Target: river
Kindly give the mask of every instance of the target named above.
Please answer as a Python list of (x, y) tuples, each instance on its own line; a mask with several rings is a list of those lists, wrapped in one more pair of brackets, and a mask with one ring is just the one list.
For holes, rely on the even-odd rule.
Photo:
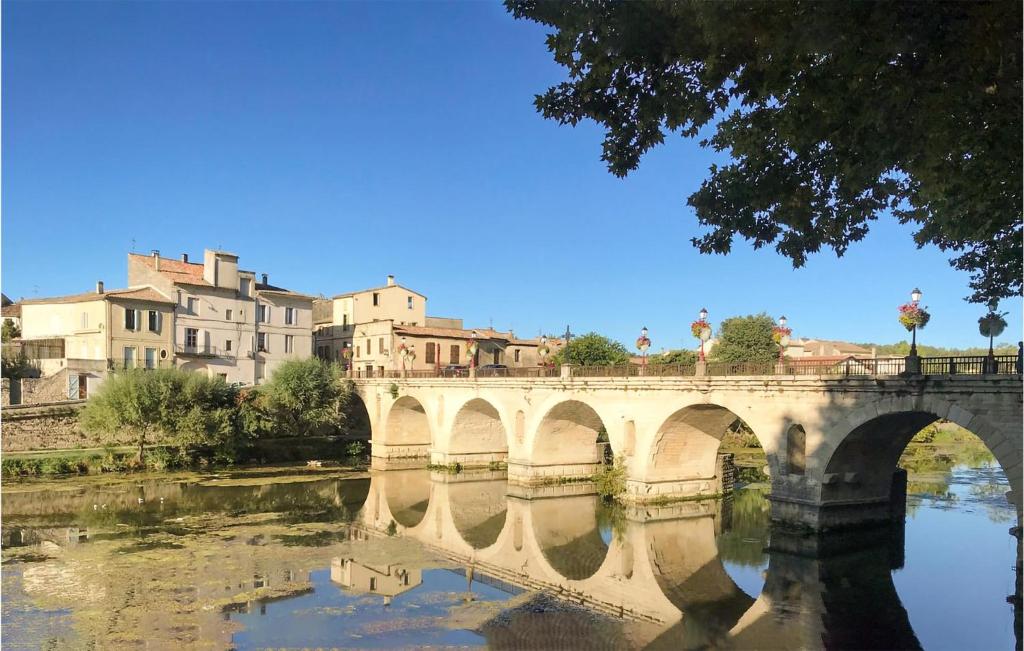
[(765, 484), (744, 485), (728, 500), (691, 502), (641, 509), (604, 504), (581, 483), (530, 491), (509, 486), (496, 470), (450, 475), (418, 470), (354, 473), (294, 468), (5, 482), (3, 489), (3, 649), (119, 648), (387, 648), (446, 647), (614, 649), (647, 648), (866, 648), (1011, 649), (1016, 646), (1013, 609), (1005, 598), (1014, 592), (1015, 539), (1007, 534), (1016, 519), (1004, 496), (1008, 482), (990, 458), (976, 457), (911, 472), (906, 525), (884, 530), (808, 538), (771, 529)]

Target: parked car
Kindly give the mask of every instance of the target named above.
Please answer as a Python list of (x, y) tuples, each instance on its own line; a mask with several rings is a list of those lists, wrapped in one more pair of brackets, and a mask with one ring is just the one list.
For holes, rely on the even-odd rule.
[(482, 375), (487, 376), (504, 376), (508, 375), (508, 367), (503, 364), (490, 364), (481, 366), (479, 370)]
[(444, 377), (461, 377), (468, 376), (468, 367), (464, 365), (453, 364), (449, 364), (442, 369), (441, 374)]

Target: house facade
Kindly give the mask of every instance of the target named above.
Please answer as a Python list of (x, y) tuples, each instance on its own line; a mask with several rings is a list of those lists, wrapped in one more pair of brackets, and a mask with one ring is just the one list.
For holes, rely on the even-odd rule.
[(151, 284), (170, 296), (175, 305), (172, 337), (175, 361), (180, 368), (197, 371), (224, 378), (227, 382), (259, 383), (268, 377), (275, 367), (285, 360), (308, 358), (311, 354), (312, 298), (264, 283), (262, 290), (254, 272), (239, 269), (238, 256), (232, 253), (206, 249), (201, 264), (190, 261), (186, 253), (179, 259), (162, 258), (156, 250), (150, 255), (128, 254), (129, 284)]
[(22, 302), (22, 337), (19, 345), (38, 365), (43, 376), (62, 374), (68, 377), (69, 397), (84, 397), (103, 380), (108, 370), (119, 368), (154, 368), (170, 365), (173, 359), (172, 333), (174, 303), (169, 297), (150, 285), (108, 291), (100, 281), (94, 291), (74, 295), (26, 300)]

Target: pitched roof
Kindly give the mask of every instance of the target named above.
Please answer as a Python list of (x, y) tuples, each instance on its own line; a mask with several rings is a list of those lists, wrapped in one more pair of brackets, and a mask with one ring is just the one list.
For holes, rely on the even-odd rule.
[(336, 299), (354, 296), (354, 294), (378, 291), (397, 288), (415, 294), (420, 297), (426, 299), (426, 296), (416, 291), (399, 284), (392, 285), (388, 285), (353, 291), (332, 296), (331, 299)]
[(148, 286), (109, 290), (102, 293), (88, 292), (78, 294), (54, 297), (32, 299), (28, 299), (21, 302), (22, 305), (46, 304), (63, 304), (113, 299), (126, 299), (173, 304), (174, 302), (161, 293)]
[(262, 293), (279, 294), (295, 298), (314, 300), (315, 297), (272, 285), (261, 283), (256, 283), (255, 287), (257, 291)]
[[(213, 286), (203, 278), (204, 265), (200, 263), (185, 262), (175, 259), (160, 257), (160, 266), (159, 273), (176, 283)], [(155, 270), (154, 257), (149, 255), (130, 253), (129, 257), (134, 257), (147, 266)]]
[(509, 334), (487, 329), (467, 329), (445, 328), (401, 325), (396, 325), (393, 330), (399, 335), (404, 334), (414, 336), (428, 336), (464, 339), (468, 340), (472, 338), (472, 333), (476, 332), (478, 340), (498, 339), (507, 341), (509, 338)]
[(20, 318), (21, 314), (21, 305), (22, 304), (18, 303), (4, 305), (0, 310), (3, 317), (9, 317)]

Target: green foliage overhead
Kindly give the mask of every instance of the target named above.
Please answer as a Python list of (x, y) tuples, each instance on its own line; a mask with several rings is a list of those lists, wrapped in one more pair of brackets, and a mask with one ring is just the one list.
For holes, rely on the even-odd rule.
[(554, 355), (553, 360), (556, 365), (565, 363), (582, 366), (595, 366), (625, 364), (629, 362), (631, 356), (625, 347), (620, 343), (598, 334), (591, 332), (574, 338)]
[(779, 345), (774, 342), (772, 336), (774, 321), (766, 314), (762, 314), (728, 318), (721, 323), (717, 342), (711, 351), (710, 358), (715, 361), (732, 362), (768, 362), (778, 359)]
[(155, 370), (133, 369), (111, 374), (81, 412), (80, 421), (85, 431), (97, 434), (108, 440), (115, 440), (121, 432), (128, 431), (137, 444), (139, 464), (143, 462), (145, 445), (157, 439), (174, 446), (184, 455), (203, 453), (204, 457), (216, 460), (232, 460), (237, 446), (241, 443), (236, 426), (236, 392), (221, 379), (173, 368)]
[(636, 169), (644, 153), (663, 142), (668, 131), (691, 137), (707, 135), (700, 145), (730, 154), (729, 163), (711, 166), (709, 175), (688, 201), (709, 233), (692, 241), (702, 253), (728, 253), (737, 234), (759, 247), (771, 244), (799, 268), (810, 254), (828, 247), (840, 255), (867, 234), (872, 221), (888, 212), (916, 227), (914, 241), (956, 252), (950, 263), (970, 274), (974, 302), (1020, 294), (1022, 281), (1022, 69), (1021, 2), (919, 3), (665, 0), (645, 2), (590, 2), (583, 0), (506, 0), (506, 7), (516, 18), (532, 20), (552, 28), (546, 43), (555, 61), (566, 68), (568, 79), (536, 97), (536, 107), (546, 118), (573, 125), (590, 118), (606, 129), (602, 157), (613, 174), (623, 176)]
[(8, 342), (12, 339), (21, 337), (21, 332), (19, 327), (12, 321), (8, 320), (4, 320), (0, 329), (0, 338), (2, 338), (2, 342)]
[(334, 434), (344, 423), (343, 402), (347, 401), (351, 384), (340, 381), (343, 374), (340, 365), (325, 362), (317, 358), (287, 361), (279, 366), (266, 384), (247, 390), (242, 397), (241, 415), (243, 427), (248, 432), (259, 435), (293, 436)]
[(648, 356), (648, 364), (656, 365), (665, 364), (695, 365), (697, 360), (697, 354), (690, 350), (683, 349), (679, 350), (674, 350)]

